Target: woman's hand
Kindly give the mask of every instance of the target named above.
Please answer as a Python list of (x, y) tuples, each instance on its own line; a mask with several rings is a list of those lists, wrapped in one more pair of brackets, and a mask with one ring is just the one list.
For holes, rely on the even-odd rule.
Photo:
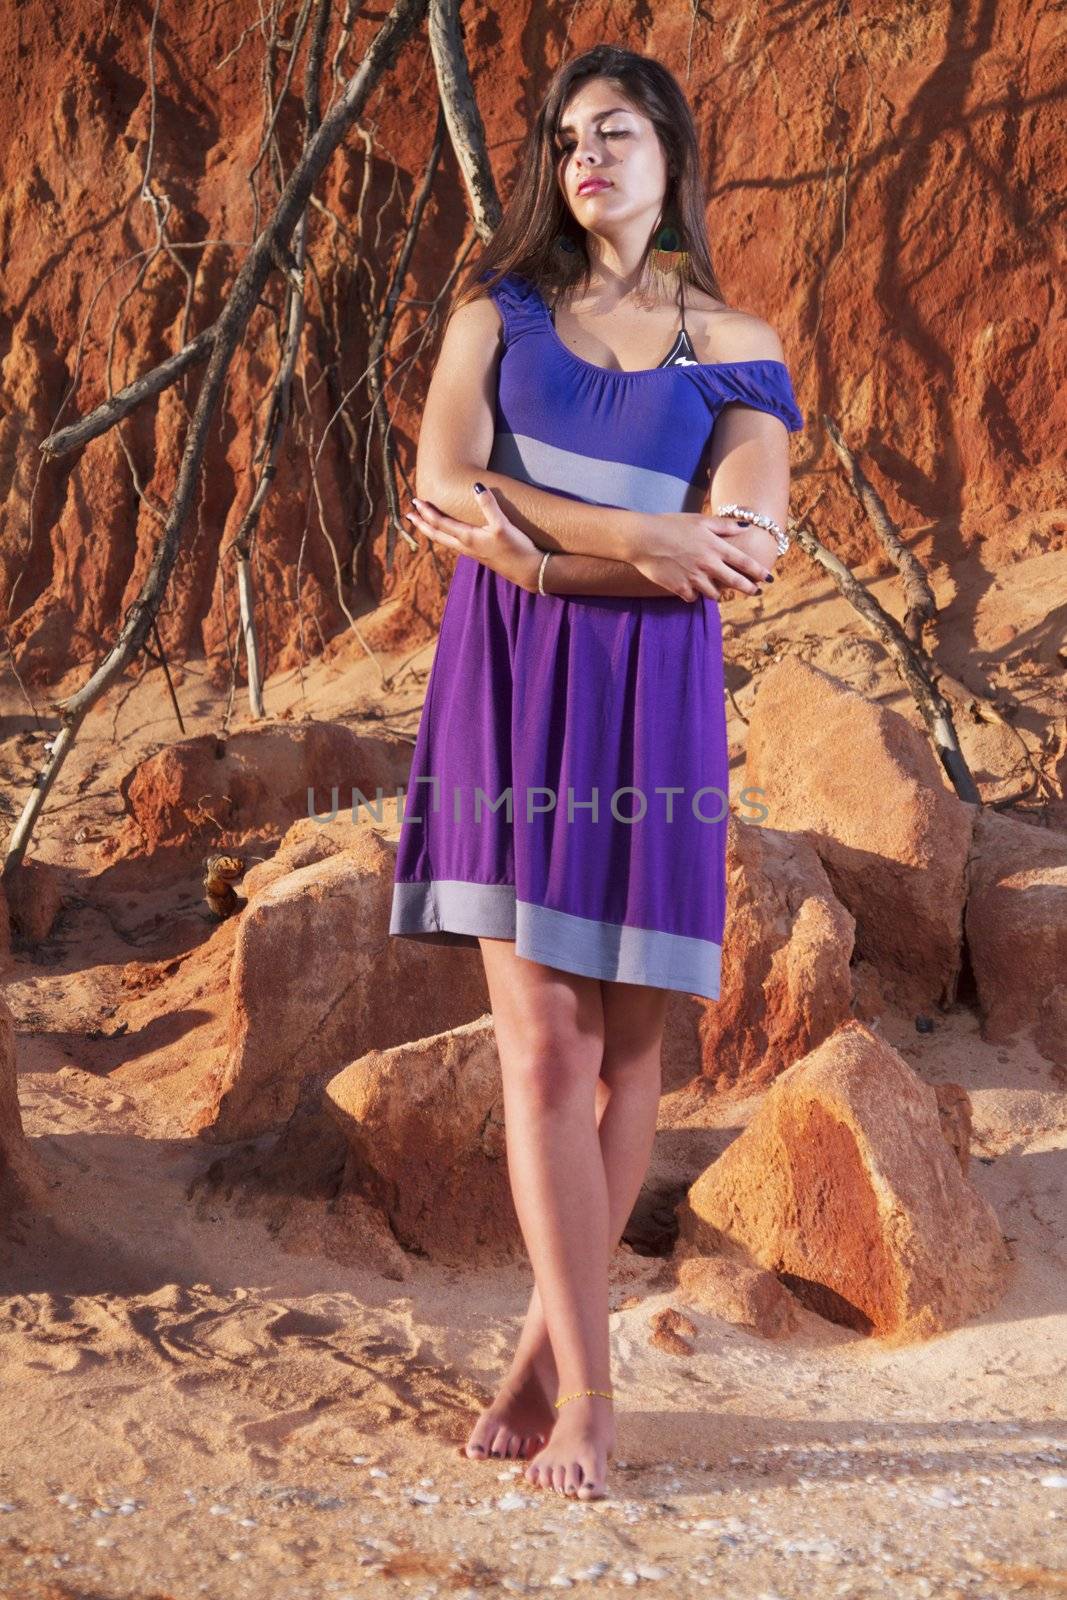
[(543, 553), (501, 510), (491, 488), (485, 487), (477, 496), (484, 518), (483, 524), (471, 524), (449, 516), (427, 501), (411, 498), (416, 510), (403, 515), (433, 541), (472, 557), (518, 586), (531, 591), (536, 590), (538, 571)]
[(650, 514), (629, 556), (630, 563), (656, 583), (689, 602), (703, 594), (717, 599), (724, 588), (747, 594), (763, 593), (762, 580), (768, 576), (765, 566), (731, 540), (741, 531), (736, 520), (702, 513), (679, 512)]

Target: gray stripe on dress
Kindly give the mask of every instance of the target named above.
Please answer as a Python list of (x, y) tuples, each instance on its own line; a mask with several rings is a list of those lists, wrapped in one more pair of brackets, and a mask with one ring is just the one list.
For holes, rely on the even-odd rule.
[(488, 467), (541, 488), (568, 493), (591, 503), (617, 506), (639, 511), (666, 512), (701, 509), (703, 490), (674, 474), (591, 456), (544, 443), (533, 437), (499, 431), (495, 436)]
[(515, 887), (450, 880), (394, 883), (389, 934), (448, 944), (476, 945), (478, 936), (515, 940), (517, 955), (557, 968), (564, 957), (567, 969), (602, 979), (667, 988), (712, 999), (720, 998), (721, 946), (713, 941), (580, 917), (516, 899)]

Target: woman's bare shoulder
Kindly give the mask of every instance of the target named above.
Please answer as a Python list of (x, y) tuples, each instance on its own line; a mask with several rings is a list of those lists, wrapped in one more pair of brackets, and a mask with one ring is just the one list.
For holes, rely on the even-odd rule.
[(451, 362), (491, 361), (499, 352), (502, 343), (503, 327), (502, 314), (495, 301), (484, 292), (452, 309), (449, 315), (440, 350), (440, 356)]
[(686, 288), (686, 315), (691, 337), (700, 360), (708, 363), (750, 360), (783, 360), (782, 343), (775, 329), (758, 315), (731, 306), (700, 289)]
[(483, 291), (452, 310), (447, 324), (450, 331), (454, 326), (460, 330), (460, 337), (477, 339), (501, 331), (503, 324), (502, 313), (496, 301), (487, 293)]

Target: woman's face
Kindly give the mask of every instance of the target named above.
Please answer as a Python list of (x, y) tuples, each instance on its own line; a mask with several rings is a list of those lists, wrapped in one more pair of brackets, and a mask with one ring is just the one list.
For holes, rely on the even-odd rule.
[(667, 161), (653, 124), (610, 80), (599, 78), (586, 81), (563, 107), (556, 139), (557, 177), (567, 203), (577, 221), (592, 232), (611, 234), (624, 224), (639, 223), (648, 228), (659, 214), (667, 183)]

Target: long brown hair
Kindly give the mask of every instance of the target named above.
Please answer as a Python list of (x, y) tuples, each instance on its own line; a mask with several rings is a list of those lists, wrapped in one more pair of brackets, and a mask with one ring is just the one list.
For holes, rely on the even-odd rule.
[[(498, 228), (459, 282), (450, 311), (492, 288), (508, 271), (516, 271), (543, 288), (568, 294), (588, 288), (591, 266), (584, 229), (573, 216), (557, 179), (557, 165), (561, 154), (556, 145), (558, 124), (572, 95), (584, 81), (600, 76), (610, 81), (653, 122), (670, 170), (660, 216), (650, 233), (639, 265), (644, 268), (659, 224), (668, 220), (681, 228), (683, 245), (689, 254), (685, 279), (719, 299), (723, 298), (711, 260), (697, 132), (689, 102), (672, 72), (657, 60), (615, 45), (599, 44), (557, 67), (522, 147), (517, 177)], [(561, 235), (573, 242), (573, 250), (559, 248)]]

